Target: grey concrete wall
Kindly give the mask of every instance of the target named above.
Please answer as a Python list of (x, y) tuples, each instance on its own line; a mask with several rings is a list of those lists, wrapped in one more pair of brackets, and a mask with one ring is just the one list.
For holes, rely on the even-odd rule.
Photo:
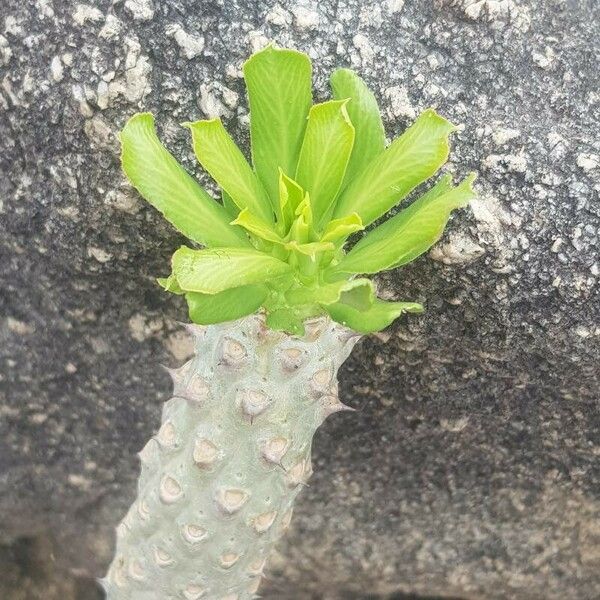
[(59, 0), (4, 0), (0, 14), (0, 596), (10, 598), (94, 598), (88, 578), (102, 574), (111, 556), (113, 529), (132, 498), (139, 465), (135, 455), (156, 426), (170, 386), (158, 363), (179, 364), (190, 350), (177, 321), (187, 319), (182, 302), (161, 292), (152, 278), (167, 272), (169, 255), (183, 240), (129, 189), (120, 171), (116, 133), (129, 115), (141, 108), (155, 112), (163, 140), (204, 182), (179, 122), (219, 113), (237, 139), (247, 144), (247, 105), (239, 69), (243, 59), (270, 39), (308, 52), (314, 60), (318, 98), (326, 97), (326, 77), (336, 65), (352, 66), (372, 85), (383, 109), (388, 135), (398, 135), (421, 109), (432, 106), (463, 128), (455, 138), (451, 167), (458, 175), (477, 170), (480, 198), (454, 219), (441, 245), (406, 269), (379, 277), (379, 285), (390, 297), (426, 301), (428, 310), (360, 343), (343, 370), (342, 395), (360, 412), (333, 417), (316, 437), (314, 479), (302, 497), (290, 535), (272, 565), (264, 598), (358, 598), (400, 592), (494, 600), (589, 600), (600, 597), (599, 266), (600, 186), (598, 3), (591, 0), (416, 0), (289, 2), (241, 0), (70, 2)]

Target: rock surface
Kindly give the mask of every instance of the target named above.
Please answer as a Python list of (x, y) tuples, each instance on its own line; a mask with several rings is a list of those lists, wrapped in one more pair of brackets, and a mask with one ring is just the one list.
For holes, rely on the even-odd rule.
[(0, 469), (0, 594), (1, 598), (95, 599), (91, 577), (102, 575), (111, 557), (114, 528), (133, 497), (138, 468), (136, 453), (156, 427), (170, 386), (158, 363), (180, 364), (190, 349), (176, 322), (187, 318), (181, 302), (160, 292), (152, 278), (166, 272), (170, 253), (183, 240), (130, 190), (119, 171), (117, 133), (128, 115), (142, 108), (156, 113), (162, 137), (189, 169), (200, 176), (180, 121), (221, 114), (237, 139), (247, 140), (247, 108), (240, 72), (241, 61), (271, 39), (307, 51), (314, 58), (319, 99), (326, 96), (326, 78), (333, 67), (346, 64), (358, 70), (377, 92), (390, 135), (399, 133), (419, 111), (431, 105), (463, 127), (455, 139), (451, 166), (457, 174), (478, 170), (480, 198), (456, 217), (441, 246), (406, 269), (380, 277), (380, 287), (392, 298), (426, 300), (428, 310), (360, 343), (343, 370), (342, 395), (359, 413), (333, 417), (316, 437), (314, 478), (301, 499), (290, 534), (273, 563), (263, 597), (290, 600), (383, 597), (396, 592), (497, 600), (587, 600), (600, 597), (600, 329), (599, 276), (600, 187), (598, 3), (590, 0), (417, 0), (288, 2), (237, 0), (60, 2), (56, 0), (3, 0), (0, 21)]

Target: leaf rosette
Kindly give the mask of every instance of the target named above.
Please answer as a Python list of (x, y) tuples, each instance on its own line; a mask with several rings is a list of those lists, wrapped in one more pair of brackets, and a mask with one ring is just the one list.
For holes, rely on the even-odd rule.
[[(385, 132), (375, 97), (358, 75), (348, 69), (337, 69), (330, 78), (333, 100), (312, 104), (312, 65), (305, 53), (269, 46), (249, 58), (243, 69), (250, 106), (251, 163), (246, 158), (218, 119), (183, 123), (190, 130), (195, 157), (221, 189), (221, 203), (213, 198), (189, 175), (158, 139), (152, 114), (136, 113), (120, 132), (123, 170), (135, 188), (196, 246), (179, 248), (173, 255), (171, 275), (158, 281), (167, 291), (185, 296), (192, 322), (201, 324), (224, 323), (264, 309), (269, 327), (300, 335), (306, 319), (324, 314), (361, 333), (382, 330), (403, 313), (423, 311), (419, 303), (385, 301), (377, 298), (374, 282), (362, 276), (396, 268), (416, 259), (440, 239), (452, 212), (474, 198), (472, 174), (456, 186), (448, 174), (396, 215), (379, 221), (443, 166), (449, 156), (449, 138), (456, 127), (431, 109), (425, 110), (405, 132), (386, 146)], [(348, 250), (348, 238), (362, 231), (362, 237)]]

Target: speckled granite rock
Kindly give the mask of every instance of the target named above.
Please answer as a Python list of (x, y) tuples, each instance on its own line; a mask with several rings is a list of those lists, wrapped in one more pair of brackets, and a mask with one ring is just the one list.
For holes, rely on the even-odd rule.
[[(197, 171), (181, 121), (220, 113), (239, 138), (247, 139), (247, 110), (239, 68), (244, 57), (270, 39), (308, 51), (315, 61), (318, 88), (324, 97), (328, 72), (338, 64), (354, 66), (376, 89), (390, 134), (399, 132), (422, 109), (431, 105), (464, 127), (454, 141), (453, 166), (458, 173), (478, 170), (481, 198), (456, 218), (442, 245), (410, 267), (379, 279), (389, 296), (426, 301), (429, 310), (359, 344), (343, 370), (342, 396), (361, 412), (332, 418), (316, 437), (315, 477), (302, 499), (289, 536), (272, 568), (265, 599), (362, 598), (399, 592), (496, 600), (589, 600), (600, 597), (599, 225), (600, 156), (597, 3), (592, 0), (419, 0), (287, 2), (239, 0), (61, 2), (57, 0), (3, 0), (0, 21), (0, 481), (0, 528), (5, 566), (0, 566), (0, 597), (90, 598), (95, 594), (80, 580), (102, 574), (112, 554), (114, 528), (133, 497), (138, 464), (135, 454), (157, 425), (170, 385), (157, 363), (180, 363), (190, 350), (175, 321), (186, 319), (183, 303), (160, 292), (152, 278), (165, 273), (169, 254), (182, 240), (129, 190), (119, 170), (115, 133), (129, 114), (141, 108), (155, 111), (163, 138), (191, 170)], [(23, 587), (13, 575), (33, 564), (33, 576), (63, 583)], [(36, 571), (41, 547), (49, 563)], [(64, 587), (63, 575), (80, 581)]]

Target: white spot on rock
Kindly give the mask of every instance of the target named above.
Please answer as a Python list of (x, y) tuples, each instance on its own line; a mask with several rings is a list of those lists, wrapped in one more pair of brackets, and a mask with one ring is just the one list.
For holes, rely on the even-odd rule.
[(13, 54), (8, 41), (6, 37), (0, 34), (0, 66), (4, 66), (8, 64)]
[(228, 117), (232, 114), (230, 111), (221, 100), (219, 91), (217, 84), (200, 84), (200, 97), (198, 103), (199, 107), (208, 118)]
[(527, 31), (530, 24), (530, 19), (527, 10), (523, 7), (519, 5), (513, 0), (442, 0), (442, 4), (446, 4), (462, 8), (464, 14), (469, 18), (473, 20), (480, 20), (492, 23), (509, 23), (522, 31)]
[(25, 34), (22, 24), (22, 20), (18, 18), (14, 15), (7, 15), (4, 21), (4, 32), (10, 34), (15, 37), (21, 37)]
[(449, 241), (443, 244), (436, 245), (429, 253), (430, 258), (448, 265), (453, 264), (467, 264), (479, 258), (485, 253), (484, 249), (467, 236), (461, 233), (452, 234)]
[(440, 420), (440, 424), (443, 429), (450, 432), (457, 433), (464, 430), (467, 426), (470, 420), (468, 416), (455, 419), (449, 419), (443, 418)]
[(521, 134), (519, 130), (515, 129), (499, 127), (494, 130), (492, 134), (492, 139), (496, 145), (503, 145), (513, 139), (518, 138)]
[(90, 140), (93, 145), (110, 151), (116, 156), (119, 152), (119, 144), (114, 125), (110, 123), (100, 115), (96, 115), (84, 122), (84, 132)]
[(600, 167), (600, 156), (595, 154), (587, 153), (580, 153), (577, 157), (576, 162), (577, 166), (587, 172), (591, 171)]
[(278, 4), (273, 7), (266, 15), (266, 21), (275, 25), (282, 27), (288, 27), (291, 23), (292, 17), (290, 13)]
[(111, 105), (114, 100), (120, 95), (130, 102), (135, 103), (140, 101), (150, 90), (150, 86), (148, 77), (152, 69), (148, 56), (141, 56), (141, 46), (136, 37), (128, 37), (125, 41), (125, 45), (127, 52), (125, 60), (125, 71), (124, 75), (110, 82), (108, 90), (109, 98), (108, 105)]
[(370, 65), (373, 61), (375, 57), (375, 52), (367, 36), (361, 33), (358, 33), (352, 38), (354, 47), (358, 50), (363, 65)]
[(88, 246), (88, 255), (96, 260), (101, 263), (105, 263), (111, 260), (112, 254), (100, 248), (93, 246)]
[(555, 60), (555, 54), (551, 47), (546, 47), (543, 54), (537, 51), (532, 53), (532, 59), (535, 64), (541, 68), (545, 70), (550, 69), (553, 64)]
[(270, 41), (261, 31), (253, 30), (248, 32), (246, 38), (250, 46), (253, 53), (260, 51), (268, 45)]
[(115, 15), (109, 14), (106, 18), (105, 22), (98, 34), (100, 38), (110, 40), (117, 38), (120, 34), (122, 30), (123, 24)]
[(391, 15), (398, 13), (403, 9), (404, 5), (404, 0), (386, 0), (384, 5), (388, 13)]
[(190, 60), (200, 55), (204, 49), (205, 43), (204, 37), (201, 35), (195, 35), (188, 33), (178, 24), (172, 24), (166, 27), (166, 31), (167, 35), (173, 37), (180, 48), (181, 55)]
[(483, 161), (483, 166), (491, 170), (499, 172), (506, 172), (523, 173), (527, 172), (527, 158), (523, 152), (516, 154), (492, 154), (486, 157)]
[(384, 92), (384, 97), (386, 98), (388, 105), (388, 111), (387, 111), (391, 118), (396, 118), (403, 117), (411, 119), (415, 118), (417, 113), (409, 98), (406, 88), (400, 85), (388, 87)]
[(293, 6), (291, 9), (294, 15), (295, 23), (298, 29), (303, 30), (313, 30), (318, 28), (320, 19), (320, 15), (317, 11), (301, 6)]
[(128, 320), (128, 325), (132, 338), (137, 341), (140, 342), (150, 338), (158, 332), (162, 330), (164, 324), (161, 319), (151, 319), (140, 313), (136, 313)]
[(9, 330), (10, 331), (20, 336), (28, 335), (34, 332), (35, 328), (30, 324), (20, 320), (14, 318), (10, 316), (6, 318), (6, 324)]
[(145, 21), (149, 21), (154, 17), (155, 9), (152, 0), (126, 0), (125, 7), (133, 16), (134, 20)]
[(86, 477), (78, 474), (69, 474), (68, 479), (69, 484), (84, 491), (90, 490), (92, 486), (92, 481)]
[(176, 360), (180, 362), (187, 360), (194, 355), (194, 348), (193, 339), (182, 329), (171, 334), (164, 340), (164, 344), (167, 349)]
[(64, 70), (62, 62), (60, 56), (55, 56), (52, 60), (50, 66), (50, 70), (53, 81), (58, 82), (62, 81), (64, 77)]
[(102, 20), (104, 16), (102, 12), (97, 8), (88, 5), (82, 4), (78, 4), (75, 9), (74, 13), (72, 15), (73, 20), (79, 25), (83, 25), (89, 21), (96, 22)]

